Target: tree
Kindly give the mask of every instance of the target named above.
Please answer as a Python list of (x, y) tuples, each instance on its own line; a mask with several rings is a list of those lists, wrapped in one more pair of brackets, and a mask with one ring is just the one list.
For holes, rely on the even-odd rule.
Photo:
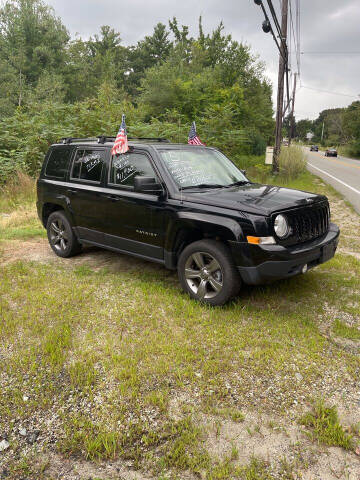
[(92, 56), (94, 57), (98, 55), (103, 56), (107, 55), (110, 52), (115, 53), (118, 49), (121, 43), (121, 39), (120, 34), (110, 27), (105, 25), (100, 28), (101, 35), (99, 37), (96, 33), (93, 40), (91, 37), (88, 43)]
[(65, 47), (69, 39), (68, 32), (59, 18), (55, 17), (53, 10), (40, 0), (10, 0), (0, 10), (0, 29), (1, 45), (0, 54), (1, 58), (8, 61), (16, 70), (21, 71), (27, 81), (34, 84), (44, 70), (59, 70), (59, 66), (63, 65), (65, 61), (64, 55)]
[(0, 10), (0, 62), (8, 65), (7, 69), (13, 71), (16, 78), (17, 94), (17, 104), (22, 105), (27, 85), (35, 85), (44, 71), (59, 72), (65, 64), (65, 47), (69, 39), (68, 32), (59, 18), (55, 17), (53, 10), (40, 0), (8, 0)]
[(108, 26), (102, 26), (100, 29), (100, 35), (96, 34), (87, 41), (78, 38), (70, 43), (67, 49), (66, 64), (64, 73), (66, 78), (66, 83), (68, 86), (66, 99), (71, 102), (93, 96), (103, 82), (114, 83), (121, 90), (123, 90), (124, 84), (124, 75), (127, 68), (127, 49), (121, 45), (121, 34)]
[(8, 62), (4, 60), (0, 60), (0, 82), (1, 86), (0, 103), (0, 117), (3, 117), (9, 115), (13, 112), (15, 106), (19, 100), (19, 87), (18, 83), (19, 81), (18, 72)]
[(296, 135), (302, 140), (306, 140), (306, 135), (308, 132), (312, 132), (313, 130), (314, 125), (312, 120), (308, 119), (301, 119), (303, 120), (299, 120), (296, 124)]
[(231, 132), (241, 129), (246, 129), (249, 137), (254, 138), (255, 131), (268, 141), (272, 134), (273, 128), (271, 94), (271, 87), (263, 75), (263, 65), (258, 63), (250, 54), (248, 47), (233, 41), (231, 37), (222, 35), (222, 24), (210, 35), (205, 35), (200, 22), (199, 38), (189, 40), (186, 28), (179, 29), (175, 18), (170, 24), (175, 36), (175, 44), (166, 61), (161, 64), (146, 70), (141, 86), (139, 104), (146, 113), (145, 119), (149, 121), (150, 117), (166, 118), (169, 111), (175, 110), (189, 122), (195, 118), (199, 121), (207, 115), (219, 115), (220, 120), (226, 116)]
[(125, 78), (125, 86), (131, 94), (136, 94), (142, 77), (147, 69), (152, 67), (165, 61), (169, 55), (172, 45), (169, 39), (169, 33), (164, 24), (158, 23), (154, 28), (153, 34), (151, 36), (147, 36), (142, 40), (137, 43), (136, 47), (130, 47), (128, 51), (128, 67), (127, 74)]
[[(0, 93), (0, 174), (2, 178), (21, 167), (33, 175), (37, 172), (49, 144), (64, 136), (92, 136), (100, 134), (116, 134), (122, 112), (126, 112), (130, 135), (163, 136), (175, 141), (186, 141), (190, 121), (196, 120), (201, 138), (232, 156), (245, 153), (261, 154), (273, 135), (274, 125), (271, 98), (271, 86), (264, 75), (264, 66), (252, 54), (248, 46), (234, 41), (230, 35), (225, 35), (222, 23), (210, 33), (205, 33), (200, 18), (198, 37), (192, 38), (186, 25), (179, 26), (175, 17), (171, 20), (168, 27), (158, 22), (151, 34), (142, 39), (134, 46), (122, 46), (120, 33), (105, 25), (87, 41), (77, 37), (70, 41), (66, 30), (50, 8), (45, 6), (41, 0), (6, 0), (4, 6), (0, 8), (0, 79), (2, 86)], [(352, 124), (356, 125), (356, 113)]]
[(64, 68), (64, 76), (66, 88), (66, 95), (65, 99), (70, 103), (88, 98), (93, 95), (100, 82), (96, 75), (94, 75), (93, 60), (90, 48), (88, 42), (84, 41), (79, 37), (68, 44), (66, 52), (66, 64)]

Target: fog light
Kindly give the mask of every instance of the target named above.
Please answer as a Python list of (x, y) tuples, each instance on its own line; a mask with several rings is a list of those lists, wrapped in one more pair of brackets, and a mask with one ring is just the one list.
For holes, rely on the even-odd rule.
[(308, 268), (307, 264), (305, 264), (302, 269), (302, 273), (305, 274), (307, 272)]

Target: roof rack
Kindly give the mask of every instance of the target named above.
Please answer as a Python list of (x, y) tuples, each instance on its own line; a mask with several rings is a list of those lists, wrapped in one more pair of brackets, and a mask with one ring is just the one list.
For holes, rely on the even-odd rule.
[(60, 141), (59, 143), (68, 144), (70, 144), (76, 142), (82, 142), (97, 141), (97, 138), (95, 137), (84, 138), (68, 137), (63, 137)]
[[(131, 140), (148, 141), (168, 143), (169, 143), (169, 140), (165, 138), (147, 137), (134, 137), (128, 136), (128, 140), (133, 141)], [(115, 141), (117, 137), (102, 136), (98, 136), (97, 139), (98, 143), (102, 143)]]
[[(114, 142), (117, 138), (113, 136), (98, 136), (96, 137), (83, 138), (71, 137), (63, 137), (59, 143), (65, 144), (69, 144), (77, 142), (96, 142), (100, 144), (103, 144), (107, 142)], [(169, 143), (169, 140), (165, 138), (143, 137), (128, 137), (128, 140), (150, 141), (162, 143)]]
[(159, 137), (128, 137), (129, 140), (140, 140), (153, 141), (161, 143), (161, 142), (166, 143), (170, 143), (170, 141), (168, 139)]

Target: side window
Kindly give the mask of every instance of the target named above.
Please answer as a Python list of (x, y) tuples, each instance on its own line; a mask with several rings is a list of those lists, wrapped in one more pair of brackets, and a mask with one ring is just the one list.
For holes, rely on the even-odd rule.
[(104, 150), (80, 149), (76, 151), (76, 153), (73, 164), (71, 175), (71, 179), (83, 180), (95, 182), (100, 182), (103, 165), (104, 164), (105, 152)]
[(68, 168), (71, 154), (71, 149), (68, 147), (55, 147), (51, 152), (46, 165), (45, 176), (53, 177), (61, 179), (64, 179)]
[(138, 153), (129, 153), (117, 156), (113, 156), (111, 160), (109, 183), (122, 186), (134, 187), (134, 180), (135, 176), (146, 176), (157, 177), (148, 157), (144, 154)]

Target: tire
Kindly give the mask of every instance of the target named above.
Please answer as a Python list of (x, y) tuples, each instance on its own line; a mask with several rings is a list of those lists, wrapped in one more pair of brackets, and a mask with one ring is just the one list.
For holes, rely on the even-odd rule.
[(204, 303), (215, 306), (224, 304), (233, 297), (238, 294), (241, 284), (240, 276), (235, 266), (229, 250), (223, 243), (213, 240), (201, 240), (188, 245), (182, 252), (178, 261), (178, 275), (182, 287), (192, 298)]
[(68, 258), (77, 254), (81, 251), (81, 245), (78, 241), (74, 233), (71, 225), (64, 212), (62, 211), (54, 211), (49, 217), (47, 223), (47, 234), (49, 243), (54, 253), (60, 257)]

